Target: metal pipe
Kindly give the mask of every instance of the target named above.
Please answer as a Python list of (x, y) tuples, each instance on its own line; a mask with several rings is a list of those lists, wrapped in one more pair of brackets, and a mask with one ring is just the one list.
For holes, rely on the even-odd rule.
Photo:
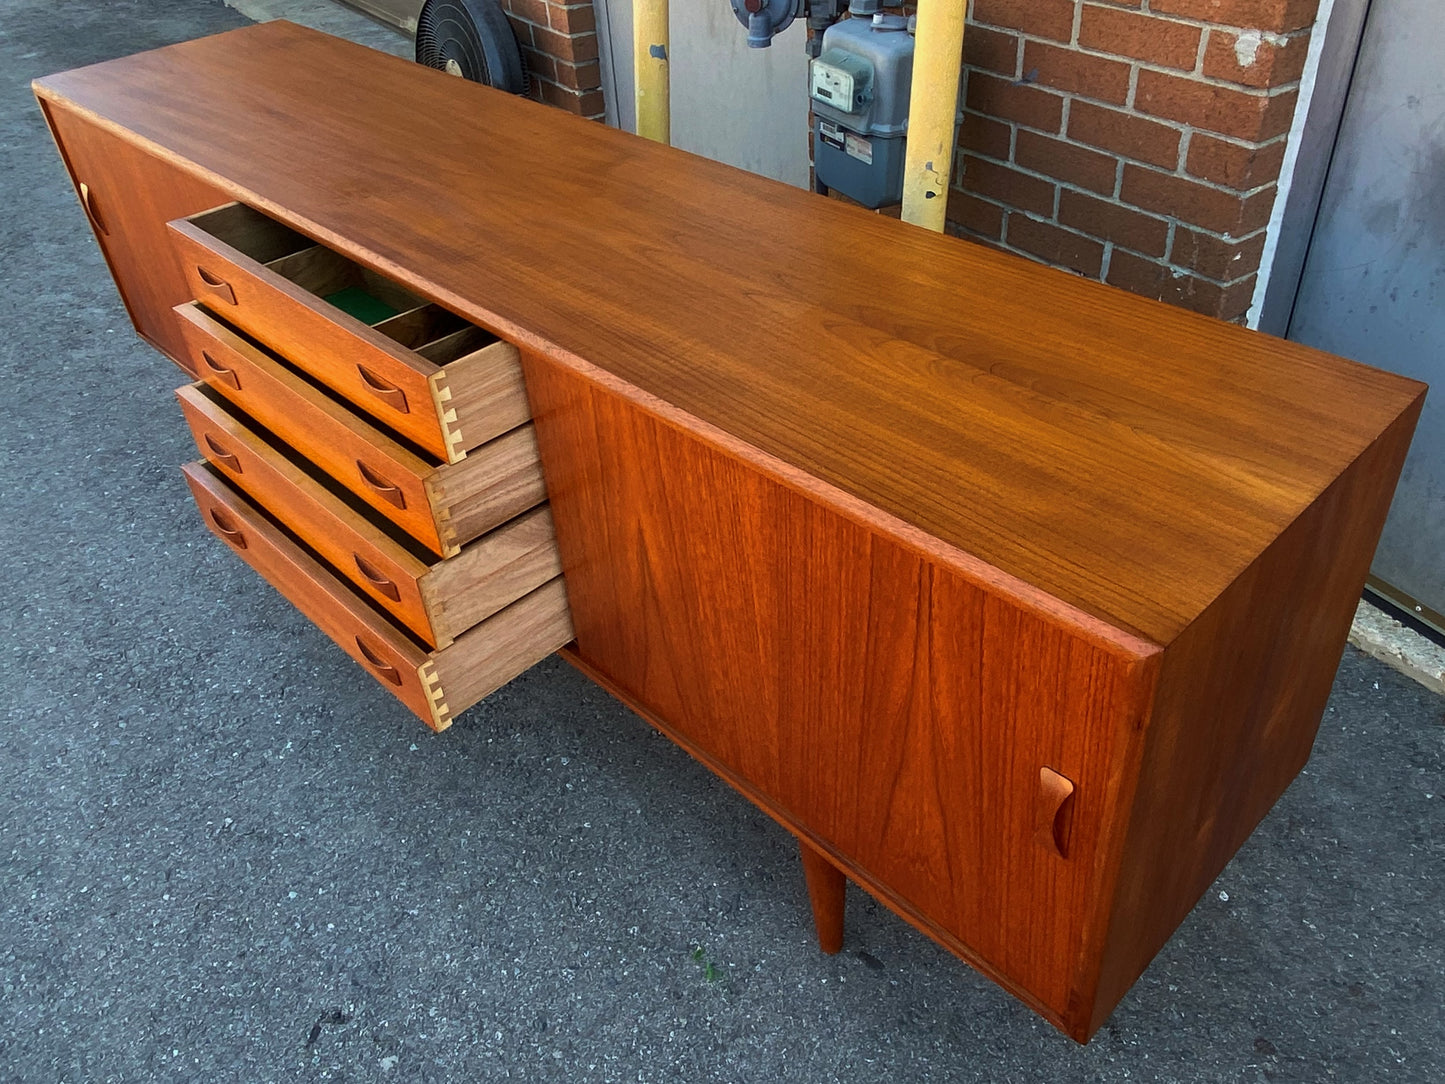
[(953, 161), (966, 6), (963, 0), (919, 0), (905, 162), (902, 219), (940, 233), (945, 229), (947, 197)]
[(664, 144), (670, 143), (669, 24), (669, 0), (632, 0), (636, 133)]

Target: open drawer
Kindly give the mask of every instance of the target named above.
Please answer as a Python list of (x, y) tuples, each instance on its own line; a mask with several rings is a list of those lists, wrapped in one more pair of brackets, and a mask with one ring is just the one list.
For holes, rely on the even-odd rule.
[(546, 500), (546, 490), (532, 424), (527, 423), (494, 438), (457, 463), (446, 463), (369, 423), (277, 355), (213, 317), (193, 302), (176, 309), (190, 360), (209, 388), (255, 419), (373, 509), (443, 558), (457, 555), (463, 545)]
[(560, 577), (548, 581), (463, 634), (445, 649), (428, 651), (372, 608), (368, 602), (203, 463), (191, 463), (182, 468), (206, 525), (387, 689), (436, 731), (447, 728), (453, 717), (570, 641), (573, 635), (564, 582)]
[(249, 418), (243, 419), (202, 385), (189, 385), (176, 393), (201, 453), (217, 474), (227, 479), (327, 561), (382, 610), (431, 647), (445, 647), (473, 626), (562, 572), (549, 509), (544, 505), (525, 512), (466, 545), (455, 557), (439, 561), (372, 516), (355, 497)]
[(467, 452), (530, 418), (517, 349), (366, 267), (241, 203), (231, 203), (167, 225), (194, 297), (308, 373), (354, 405), (446, 462), (458, 462)]

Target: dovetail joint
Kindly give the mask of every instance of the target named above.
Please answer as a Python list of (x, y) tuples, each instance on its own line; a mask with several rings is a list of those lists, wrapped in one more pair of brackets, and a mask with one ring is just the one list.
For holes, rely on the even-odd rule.
[(440, 473), (435, 472), (423, 481), (443, 558), (450, 558), (461, 552), (452, 520), (451, 510), (447, 503), (447, 497)]
[(433, 516), (439, 539), (442, 544), (444, 557), (456, 556), (460, 551), (460, 546), (452, 520), (451, 509), (444, 507), (435, 507)]
[(439, 732), (448, 728), (452, 724), (451, 711), (445, 699), (445, 692), (442, 687), (433, 662), (429, 660), (423, 664), (419, 670), (419, 675), (432, 717), (429, 724), (434, 730)]
[(430, 385), (435, 407), (439, 420), (449, 462), (455, 463), (466, 457), (466, 450), (463, 446), (463, 438), (457, 419), (456, 407), (450, 406), (453, 396), (444, 372), (435, 374), (430, 381)]

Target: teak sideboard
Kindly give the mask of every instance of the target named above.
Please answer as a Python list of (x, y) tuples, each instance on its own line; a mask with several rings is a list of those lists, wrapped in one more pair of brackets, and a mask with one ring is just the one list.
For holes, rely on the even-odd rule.
[(179, 398), (203, 456), (185, 471), (208, 526), (292, 599), (372, 675), (434, 727), (557, 648), (799, 837), (822, 947), (840, 945), (845, 876), (1079, 1040), (1090, 1037), (1306, 761), (1425, 391), (1423, 385), (867, 213), (279, 21), (45, 78), (35, 91), (138, 332), (191, 375)]

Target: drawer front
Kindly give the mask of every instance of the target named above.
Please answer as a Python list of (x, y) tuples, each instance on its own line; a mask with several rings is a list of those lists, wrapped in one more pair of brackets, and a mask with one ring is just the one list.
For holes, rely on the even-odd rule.
[(201, 454), (216, 472), (243, 491), (310, 546), (391, 617), (434, 648), (438, 642), (423, 596), (422, 582), (430, 566), (416, 558), (266, 440), (230, 414), (196, 385), (179, 389), (176, 394)]
[(574, 637), (566, 589), (561, 576), (544, 582), (458, 637), (454, 643), (440, 651), (426, 652), (270, 522), (244, 496), (234, 490), (205, 463), (191, 463), (182, 468), (206, 525), (388, 690), (434, 730), (446, 729), (453, 717), (569, 642)]
[(429, 656), (403, 635), (269, 523), (204, 465), (197, 463), (182, 467), (205, 524), (398, 699), (436, 730), (447, 726), (449, 719), (435, 708), (441, 701)]
[(434, 467), (406, 449), (215, 320), (194, 304), (178, 307), (183, 335), (196, 369), (210, 388), (248, 413), (372, 507), (437, 554), (446, 556), (457, 551), (455, 546), (442, 542), (424, 482)]
[(447, 435), (433, 393), (431, 378), (440, 368), (336, 308), (186, 220), (169, 223), (171, 236), (194, 297), (295, 363), (350, 402), (445, 461), (459, 455)]

